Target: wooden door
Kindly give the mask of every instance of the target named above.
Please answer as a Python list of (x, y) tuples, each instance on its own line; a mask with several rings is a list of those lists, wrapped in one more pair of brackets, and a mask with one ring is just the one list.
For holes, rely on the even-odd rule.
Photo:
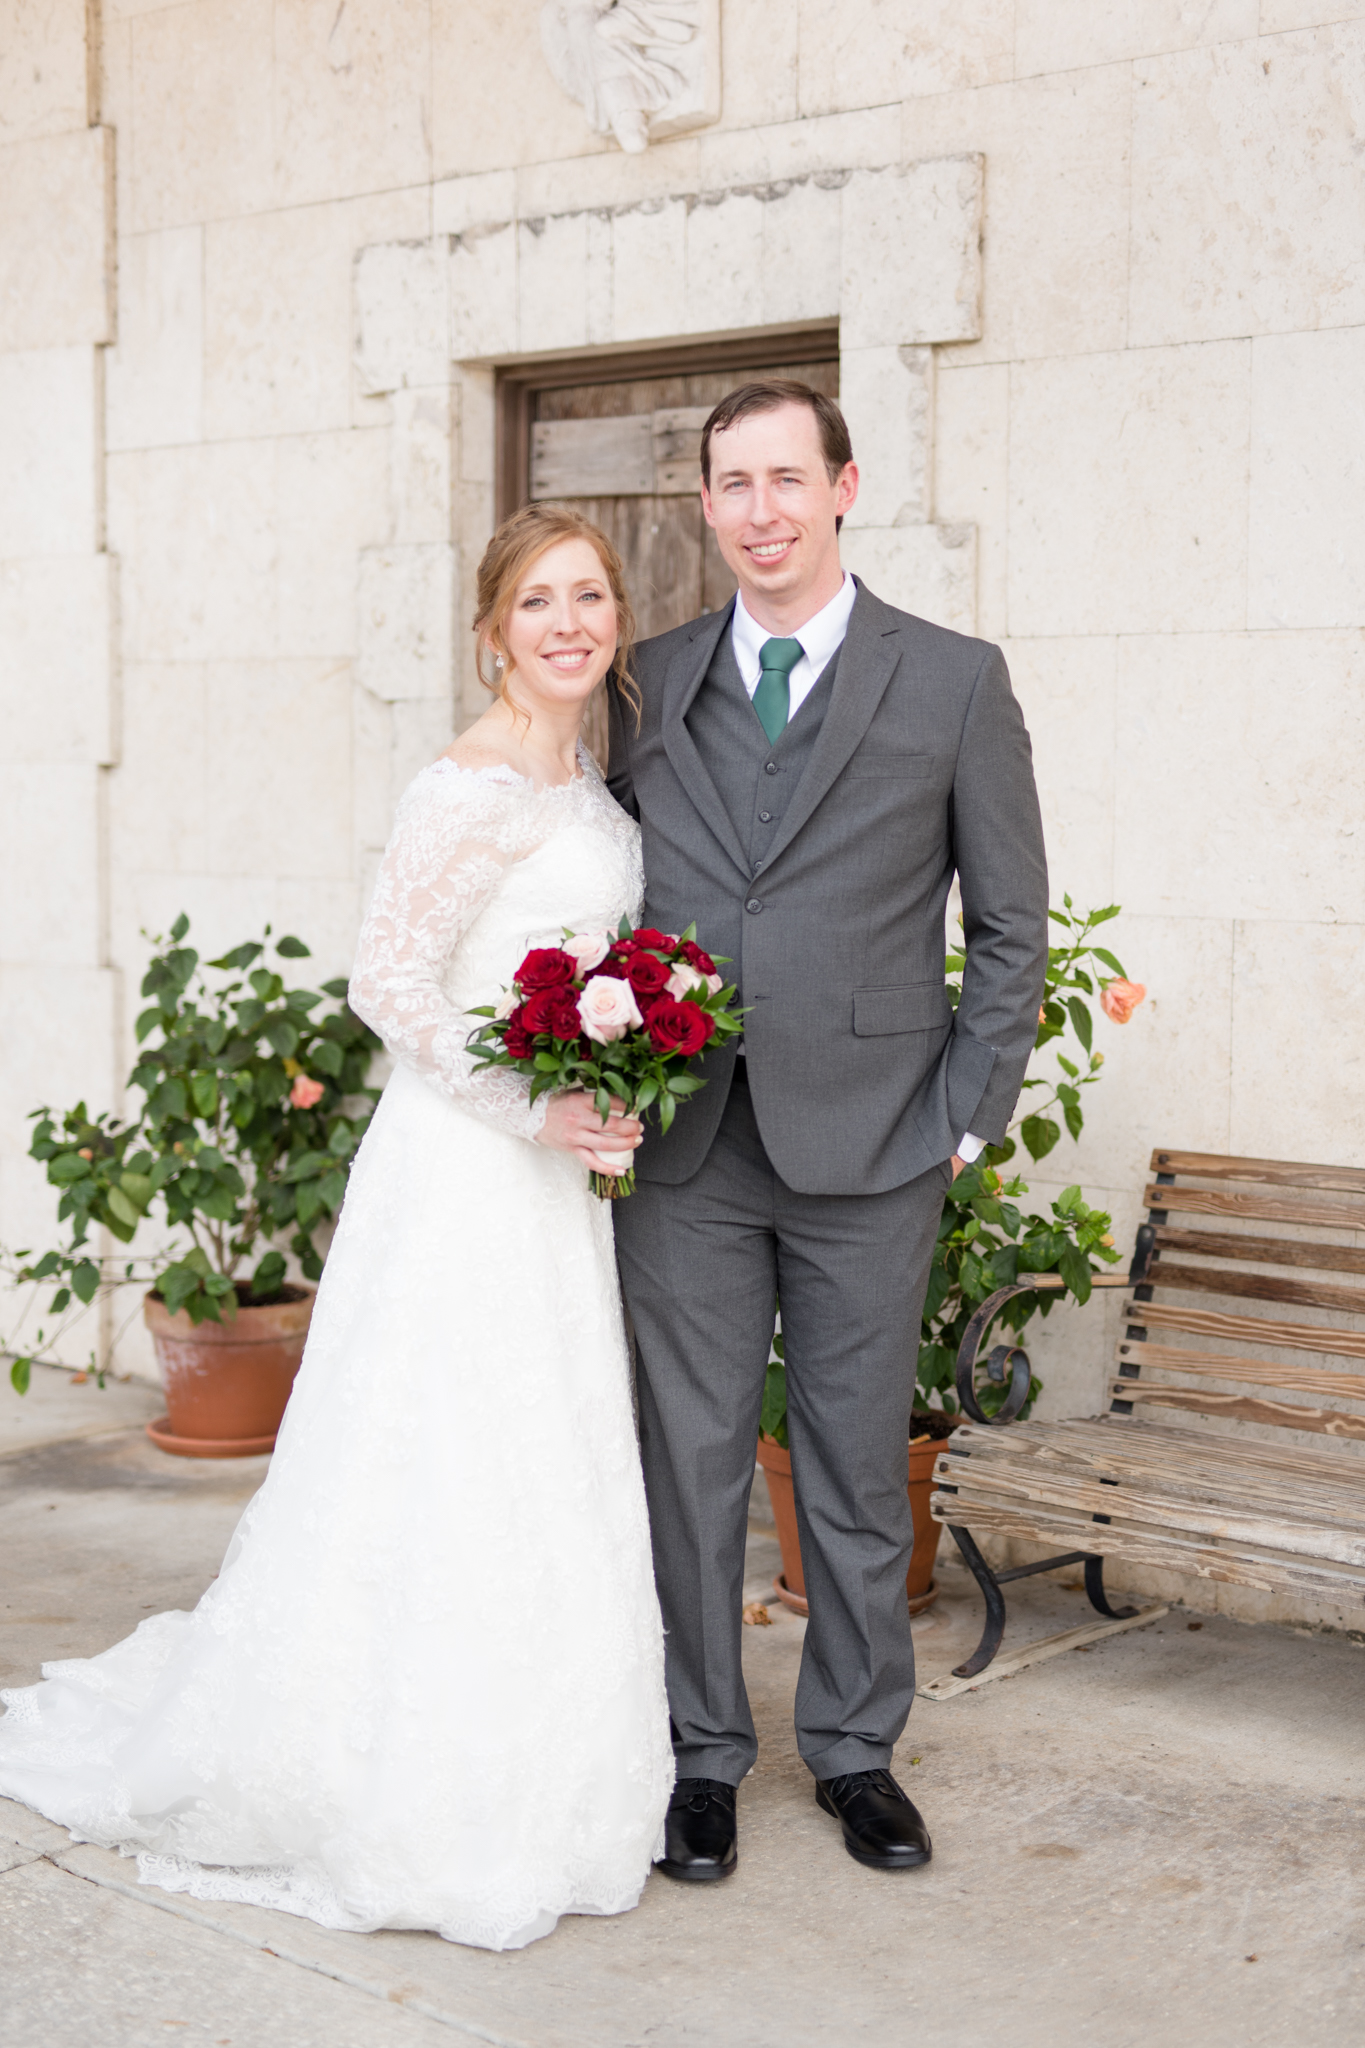
[[(700, 431), (714, 405), (738, 384), (764, 377), (795, 377), (834, 398), (838, 395), (837, 336), (830, 332), (789, 344), (791, 360), (778, 357), (770, 363), (754, 361), (752, 343), (730, 363), (660, 365), (652, 376), (647, 362), (632, 361), (630, 375), (607, 381), (610, 359), (582, 363), (582, 381), (572, 381), (573, 365), (558, 366), (557, 380), (523, 390), (519, 503), (528, 499), (573, 505), (605, 530), (623, 557), (640, 639), (650, 638), (727, 603), (735, 586), (703, 515), (698, 488)], [(606, 756), (605, 696), (600, 692), (590, 706), (585, 733), (599, 761)]]

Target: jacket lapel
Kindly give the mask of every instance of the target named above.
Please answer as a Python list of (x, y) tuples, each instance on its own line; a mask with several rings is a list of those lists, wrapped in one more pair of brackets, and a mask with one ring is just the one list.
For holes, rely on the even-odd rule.
[(730, 858), (748, 878), (751, 869), (730, 816), (685, 725), (685, 718), (708, 671), (723, 632), (729, 628), (734, 603), (700, 619), (672, 661), (665, 678), (661, 731), (666, 753), (686, 793)]
[(862, 740), (903, 652), (895, 613), (873, 596), (860, 581), (840, 655), (828, 711), (808, 762), (763, 864), (767, 872), (809, 819)]

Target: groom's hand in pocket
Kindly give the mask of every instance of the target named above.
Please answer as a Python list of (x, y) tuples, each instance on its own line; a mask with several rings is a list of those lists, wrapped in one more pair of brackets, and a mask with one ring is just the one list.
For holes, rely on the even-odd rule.
[(589, 1169), (608, 1175), (622, 1171), (622, 1157), (631, 1155), (642, 1139), (643, 1127), (639, 1119), (627, 1114), (623, 1104), (614, 1100), (611, 1114), (605, 1126), (592, 1100), (586, 1093), (571, 1092), (552, 1096), (537, 1141), (553, 1149), (574, 1153)]

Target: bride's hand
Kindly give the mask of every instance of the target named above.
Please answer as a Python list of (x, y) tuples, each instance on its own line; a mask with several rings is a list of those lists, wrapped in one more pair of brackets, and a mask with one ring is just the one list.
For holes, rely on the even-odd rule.
[(622, 1161), (640, 1144), (644, 1128), (638, 1119), (627, 1114), (623, 1104), (614, 1100), (611, 1114), (605, 1127), (591, 1097), (584, 1093), (565, 1093), (552, 1096), (537, 1141), (553, 1149), (574, 1153), (589, 1169), (606, 1175), (622, 1172)]

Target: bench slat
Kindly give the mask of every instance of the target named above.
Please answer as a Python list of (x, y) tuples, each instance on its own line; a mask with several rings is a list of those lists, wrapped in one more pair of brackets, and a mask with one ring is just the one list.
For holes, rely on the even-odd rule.
[(1224, 1156), (1157, 1148), (1151, 1155), (1149, 1171), (1192, 1175), (1198, 1178), (1297, 1187), (1344, 1193), (1365, 1194), (1365, 1169), (1245, 1157)]
[(966, 1508), (958, 1495), (931, 1495), (931, 1515), (938, 1521), (968, 1526), (976, 1536), (996, 1534), (1044, 1544), (1121, 1556), (1124, 1561), (1220, 1583), (1239, 1584), (1268, 1592), (1313, 1593), (1327, 1590), (1365, 1596), (1365, 1577), (1340, 1566), (1303, 1560), (1241, 1556), (1234, 1551), (1181, 1542), (1178, 1538), (1150, 1538), (1126, 1529), (1105, 1526), (1059, 1511), (1048, 1516), (1032, 1515), (1026, 1510), (976, 1503)]
[(1293, 1305), (1365, 1314), (1365, 1289), (1354, 1289), (1316, 1282), (1303, 1282), (1256, 1273), (1242, 1273), (1189, 1266), (1155, 1258), (1147, 1274), (1147, 1284), (1184, 1291), (1206, 1292), (1247, 1297)]
[(1365, 1334), (1204, 1310), (1163, 1303), (1133, 1301), (1125, 1304), (1123, 1312), (1127, 1324), (1178, 1329), (1189, 1333), (1239, 1342), (1263, 1343), (1282, 1348), (1299, 1349), (1365, 1359)]
[(1322, 1227), (1365, 1229), (1365, 1198), (1360, 1203), (1297, 1201), (1280, 1197), (1223, 1189), (1210, 1189), (1151, 1183), (1144, 1190), (1142, 1201), (1147, 1208)]
[(1155, 1243), (1160, 1248), (1201, 1256), (1311, 1268), (1317, 1270), (1365, 1274), (1365, 1249), (1310, 1242), (1156, 1226)]
[[(1228, 1357), (1219, 1354), (1151, 1343), (1122, 1340), (1115, 1347), (1116, 1357), (1125, 1364), (1320, 1394), (1339, 1399), (1365, 1400), (1365, 1374), (1345, 1374), (1265, 1360)], [(1137, 1386), (1139, 1380), (1124, 1378), (1123, 1386)]]
[(1332, 1437), (1365, 1440), (1365, 1418), (1331, 1410), (1216, 1392), (1166, 1387), (1139, 1380), (1115, 1379), (1110, 1392), (1114, 1397), (1151, 1406), (1159, 1406), (1231, 1417), (1239, 1420), (1327, 1435)]

